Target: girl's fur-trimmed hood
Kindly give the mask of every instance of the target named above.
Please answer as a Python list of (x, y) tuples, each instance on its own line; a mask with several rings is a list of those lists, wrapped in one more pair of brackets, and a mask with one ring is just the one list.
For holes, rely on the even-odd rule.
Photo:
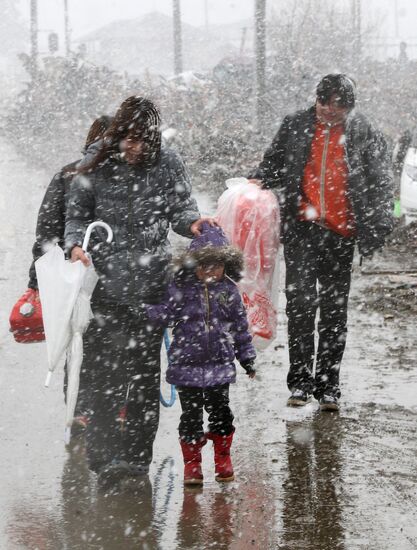
[(211, 224), (207, 222), (203, 222), (200, 229), (200, 234), (194, 237), (187, 251), (177, 258), (174, 264), (174, 281), (180, 285), (195, 278), (195, 270), (200, 265), (211, 265), (224, 264), (225, 268), (225, 276), (236, 282), (242, 278), (242, 273), (244, 265), (242, 251), (231, 245), (221, 227)]
[(207, 246), (194, 250), (188, 250), (176, 258), (173, 264), (174, 280), (179, 286), (195, 276), (195, 271), (198, 265), (207, 265), (224, 264), (225, 268), (225, 275), (236, 283), (241, 279), (244, 266), (243, 254), (239, 249), (231, 245), (220, 246), (222, 247), (211, 246)]

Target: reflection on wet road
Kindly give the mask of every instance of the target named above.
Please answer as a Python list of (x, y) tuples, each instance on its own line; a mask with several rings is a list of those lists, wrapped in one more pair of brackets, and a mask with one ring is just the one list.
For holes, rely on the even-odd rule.
[(341, 489), (343, 485), (343, 459), (340, 452), (343, 423), (337, 412), (324, 414), (317, 411), (309, 422), (286, 422), (286, 431), (287, 477), (283, 485), (283, 535), (280, 543), (283, 548), (293, 549), (306, 548), (340, 549), (344, 548), (344, 532), (342, 522), (342, 512)]
[(70, 453), (64, 468), (62, 479), (62, 548), (120, 549), (137, 548), (157, 548), (156, 536), (153, 524), (153, 511), (152, 488), (151, 482), (147, 476), (131, 485), (124, 487), (112, 494), (107, 494), (97, 489), (94, 478), (89, 472), (83, 456), (83, 444), (77, 449), (73, 449)]
[[(246, 486), (245, 482), (227, 485), (219, 485), (212, 479), (202, 488), (183, 488), (172, 457), (167, 457), (154, 472), (152, 483), (148, 476), (126, 482), (110, 493), (97, 488), (94, 474), (89, 473), (84, 454), (84, 443), (81, 437), (70, 449), (63, 469), (61, 481), (61, 497), (59, 505), (55, 510), (39, 507), (35, 499), (25, 504), (23, 500), (19, 500), (6, 529), (7, 548), (44, 549), (98, 550), (159, 549), (188, 549), (209, 548), (224, 549), (269, 548), (270, 533), (264, 529), (264, 513), (267, 500), (262, 485), (256, 482)], [(254, 528), (256, 522), (266, 532), (258, 534)], [(249, 509), (242, 488), (253, 508)]]
[[(266, 502), (264, 488), (256, 482), (247, 487), (245, 482), (239, 484), (221, 485), (210, 479), (203, 488), (183, 487), (172, 457), (167, 457), (153, 473), (151, 482), (148, 476), (130, 481), (111, 493), (107, 494), (97, 489), (93, 475), (89, 473), (83, 455), (83, 444), (70, 452), (64, 468), (62, 479), (62, 515), (60, 523), (60, 547), (71, 549), (99, 549), (104, 548), (109, 550), (139, 548), (147, 549), (166, 548), (190, 549), (205, 548), (267, 548), (269, 535), (257, 535), (253, 530), (253, 522), (257, 515), (263, 524), (263, 512)], [(243, 487), (254, 509), (248, 510), (241, 493)], [(249, 529), (242, 527), (243, 520)]]

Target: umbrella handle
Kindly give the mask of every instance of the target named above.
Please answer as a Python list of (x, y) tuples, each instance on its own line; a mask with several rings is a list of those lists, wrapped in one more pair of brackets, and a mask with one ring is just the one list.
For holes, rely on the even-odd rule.
[(82, 247), (83, 251), (86, 252), (90, 238), (92, 230), (96, 227), (102, 227), (106, 229), (107, 233), (107, 237), (106, 242), (108, 243), (112, 242), (113, 238), (113, 232), (111, 228), (107, 223), (100, 221), (96, 221), (88, 225), (86, 232), (83, 242)]

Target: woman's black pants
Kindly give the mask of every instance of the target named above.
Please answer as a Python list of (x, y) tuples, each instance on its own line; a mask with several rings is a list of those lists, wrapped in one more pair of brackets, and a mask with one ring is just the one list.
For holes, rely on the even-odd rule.
[(87, 454), (90, 468), (96, 471), (113, 460), (123, 460), (146, 468), (152, 460), (152, 449), (159, 422), (160, 358), (162, 330), (149, 327), (138, 319), (128, 307), (105, 303), (93, 304), (94, 316), (84, 336), (84, 348), (83, 369), (88, 370), (89, 392), (89, 421), (86, 434), (87, 444)]

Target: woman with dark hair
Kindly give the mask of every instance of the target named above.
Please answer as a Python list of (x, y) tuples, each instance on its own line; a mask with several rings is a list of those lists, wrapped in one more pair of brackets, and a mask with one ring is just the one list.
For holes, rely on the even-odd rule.
[(92, 301), (94, 317), (84, 338), (84, 368), (88, 370), (92, 388), (87, 436), (87, 454), (90, 468), (99, 474), (99, 482), (103, 487), (125, 477), (147, 473), (152, 459), (152, 448), (159, 420), (160, 351), (163, 330), (147, 325), (137, 314), (139, 303), (158, 303), (164, 294), (168, 281), (168, 268), (171, 258), (168, 234), (170, 226), (176, 233), (189, 238), (198, 233), (203, 221), (215, 222), (200, 217), (196, 202), (191, 197), (191, 185), (183, 163), (177, 154), (161, 145), (160, 116), (157, 107), (144, 97), (132, 96), (123, 102), (104, 137), (101, 149), (90, 163), (80, 168), (72, 186), (66, 225), (66, 243), (73, 261), (80, 260), (87, 265), (89, 261), (80, 246), (87, 225), (96, 219), (106, 222), (113, 228), (114, 239), (110, 246), (98, 241), (93, 256), (99, 279)]

